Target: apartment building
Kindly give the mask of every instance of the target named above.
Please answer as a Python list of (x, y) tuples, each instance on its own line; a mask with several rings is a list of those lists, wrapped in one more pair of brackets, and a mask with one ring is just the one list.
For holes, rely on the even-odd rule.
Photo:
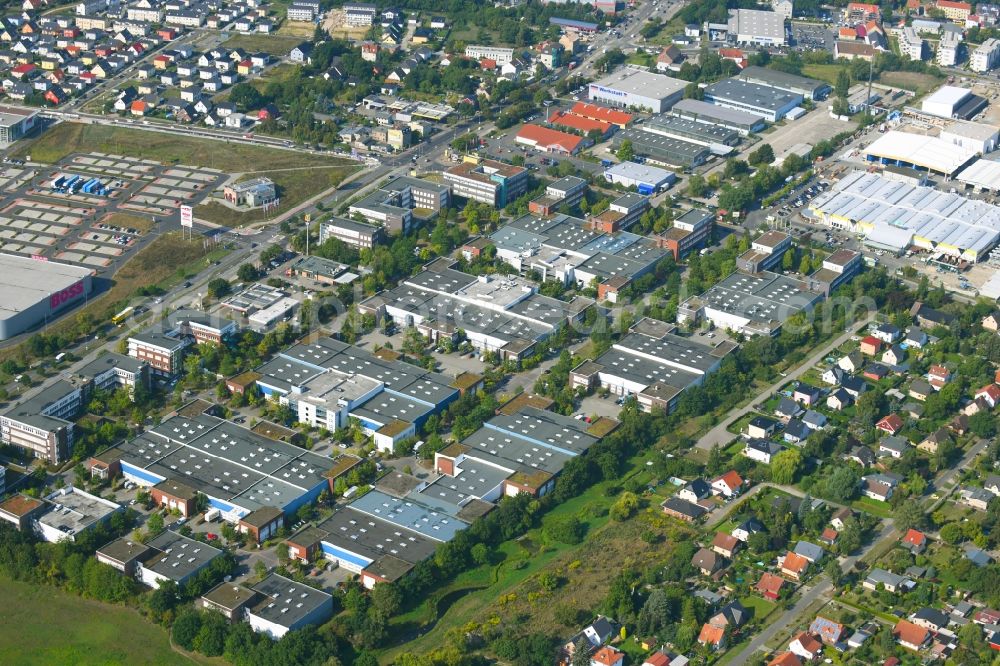
[(959, 50), (962, 42), (961, 35), (953, 32), (948, 31), (943, 33), (939, 43), (936, 58), (938, 65), (948, 67), (955, 66), (959, 59)]
[(375, 18), (377, 14), (377, 8), (374, 4), (360, 3), (345, 3), (343, 7), (346, 25), (352, 27), (369, 27), (375, 22)]
[(498, 66), (510, 63), (514, 58), (514, 48), (508, 48), (485, 45), (468, 45), (465, 50), (466, 57), (478, 60), (488, 59), (495, 61)]
[(915, 29), (911, 25), (903, 28), (899, 36), (899, 47), (902, 55), (912, 60), (923, 60), (923, 50), (924, 42)]
[(450, 168), (444, 172), (444, 181), (452, 186), (453, 194), (501, 208), (515, 200), (527, 191), (528, 179), (528, 169), (492, 160), (482, 160), (473, 162), (467, 162)]
[(1000, 40), (994, 38), (990, 38), (974, 49), (970, 57), (970, 67), (973, 71), (980, 72), (986, 72), (995, 68), (1000, 62)]

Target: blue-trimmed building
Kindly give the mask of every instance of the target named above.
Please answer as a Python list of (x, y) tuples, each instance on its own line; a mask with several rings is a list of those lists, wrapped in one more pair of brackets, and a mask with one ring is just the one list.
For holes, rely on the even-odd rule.
[(558, 17), (550, 17), (549, 21), (551, 25), (555, 25), (564, 28), (568, 28), (578, 32), (591, 33), (596, 33), (598, 30), (598, 24), (594, 23), (566, 18)]

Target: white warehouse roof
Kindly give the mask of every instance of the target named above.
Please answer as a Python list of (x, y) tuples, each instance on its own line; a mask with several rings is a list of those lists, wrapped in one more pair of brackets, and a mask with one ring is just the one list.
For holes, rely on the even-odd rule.
[(944, 85), (929, 96), (923, 100), (921, 109), (926, 113), (931, 113), (937, 116), (933, 109), (946, 105), (953, 108), (958, 105), (970, 95), (972, 91), (968, 89), (955, 86)]
[(954, 144), (940, 138), (909, 133), (896, 130), (892, 130), (884, 134), (866, 149), (866, 155), (902, 162), (927, 169), (934, 172), (951, 175), (977, 155), (976, 150)]
[(984, 159), (979, 159), (963, 170), (955, 178), (963, 183), (975, 187), (995, 191), (1000, 189), (1000, 162)]

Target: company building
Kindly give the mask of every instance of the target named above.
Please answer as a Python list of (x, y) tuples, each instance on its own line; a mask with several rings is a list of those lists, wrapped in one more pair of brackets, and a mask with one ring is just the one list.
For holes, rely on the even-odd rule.
[(730, 10), (730, 15), (728, 23), (728, 37), (737, 43), (761, 46), (783, 46), (787, 44), (787, 39), (784, 15), (773, 11), (745, 9)]
[(362, 215), (369, 223), (381, 225), (393, 233), (408, 233), (413, 225), (413, 209), (422, 209), (429, 212), (436, 212), (449, 206), (451, 192), (448, 186), (410, 177), (397, 177), (384, 184), (380, 189), (350, 206), (349, 213)]
[(33, 328), (51, 321), (73, 306), (85, 301), (92, 289), (93, 269), (44, 260), (37, 260), (20, 256), (0, 253), (0, 340), (9, 339)]
[(359, 249), (372, 249), (378, 244), (385, 241), (384, 229), (380, 226), (368, 224), (345, 218), (336, 217), (323, 221), (320, 225), (320, 244), (332, 238), (339, 240), (352, 247)]
[(260, 177), (223, 187), (226, 201), (238, 206), (245, 205), (251, 208), (255, 208), (274, 201), (277, 196), (275, 183), (268, 178)]
[(589, 390), (600, 387), (620, 396), (635, 396), (643, 411), (672, 411), (684, 390), (702, 383), (707, 375), (717, 370), (725, 356), (736, 348), (736, 344), (726, 341), (713, 347), (676, 334), (676, 327), (656, 320), (642, 319), (609, 350), (593, 361), (584, 361), (570, 372), (569, 379), (571, 387)]
[(704, 88), (704, 100), (715, 105), (760, 116), (770, 122), (777, 122), (803, 102), (802, 94), (791, 93), (767, 86), (732, 78), (720, 81)]
[(751, 83), (755, 83), (798, 95), (800, 95), (809, 100), (820, 100), (825, 98), (833, 88), (826, 82), (759, 66), (749, 66), (742, 70), (735, 78)]
[(988, 106), (988, 101), (983, 97), (973, 94), (971, 90), (955, 86), (944, 85), (921, 102), (921, 111), (926, 114), (949, 119), (954, 118), (968, 120), (975, 116)]
[(703, 123), (719, 126), (734, 130), (745, 136), (753, 132), (759, 132), (766, 128), (766, 123), (763, 116), (755, 113), (727, 108), (700, 100), (684, 99), (674, 105), (670, 112), (673, 115)]
[(655, 236), (656, 242), (669, 251), (677, 262), (692, 251), (705, 246), (710, 239), (714, 224), (714, 215), (709, 211), (697, 209), (691, 209), (673, 221), (672, 227)]
[(277, 641), (289, 631), (312, 625), (322, 624), (332, 617), (334, 608), (332, 595), (272, 572), (260, 582), (251, 587), (261, 597), (259, 602), (247, 608), (246, 615), (250, 627), (256, 632), (265, 634)]
[[(864, 149), (866, 159), (871, 162), (902, 167), (911, 167), (918, 170), (941, 174), (950, 177), (977, 158), (977, 148), (968, 141), (955, 142), (946, 137), (952, 136), (946, 129), (939, 138), (895, 130), (889, 130)], [(995, 137), (995, 127), (993, 133)]]
[(172, 313), (165, 319), (156, 323), (144, 331), (134, 333), (128, 337), (128, 356), (149, 364), (152, 374), (161, 377), (171, 377), (180, 372), (185, 350), (193, 344), (221, 344), (236, 334), (239, 326), (232, 320), (194, 310), (182, 309)]
[(465, 56), (477, 60), (493, 60), (498, 66), (510, 63), (514, 58), (514, 48), (509, 48), (485, 45), (467, 45), (465, 51)]
[(522, 195), (527, 191), (528, 179), (528, 170), (522, 167), (515, 166), (492, 160), (472, 160), (447, 169), (444, 173), (444, 179), (452, 188), (454, 195), (502, 208)]
[(39, 112), (35, 110), (6, 106), (0, 106), (0, 144), (12, 143), (31, 133), (35, 129), (37, 117)]
[(612, 146), (617, 149), (626, 141), (631, 142), (635, 154), (642, 156), (647, 160), (660, 165), (681, 169), (697, 167), (705, 163), (712, 155), (712, 151), (705, 145), (656, 133), (633, 127), (616, 133), (612, 141)]
[(612, 166), (605, 170), (603, 175), (608, 182), (626, 187), (636, 187), (640, 194), (650, 195), (669, 187), (677, 180), (676, 175), (671, 171), (649, 165), (632, 162), (623, 162)]
[(682, 99), (684, 90), (688, 82), (660, 74), (655, 74), (643, 69), (625, 66), (608, 76), (589, 84), (589, 99), (615, 107), (629, 109), (629, 108), (644, 109), (654, 113), (662, 113)]

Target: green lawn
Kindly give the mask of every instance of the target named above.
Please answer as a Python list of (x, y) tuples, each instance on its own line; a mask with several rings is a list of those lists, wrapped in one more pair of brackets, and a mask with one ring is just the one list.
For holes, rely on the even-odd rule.
[(161, 665), (214, 663), (209, 661), (196, 661), (172, 650), (165, 630), (148, 622), (133, 610), (79, 598), (47, 586), (39, 587), (0, 578), (0, 596), (4, 601), (0, 610), (0, 623), (8, 629), (0, 633), (0, 663), (8, 664), (49, 666), (55, 664), (92, 665), (128, 664)]
[(753, 620), (758, 623), (762, 623), (777, 607), (777, 603), (765, 599), (755, 595), (749, 595), (739, 599), (740, 603), (745, 607), (753, 610)]
[(827, 82), (832, 85), (835, 85), (839, 71), (844, 68), (841, 64), (807, 64), (802, 66), (802, 72), (803, 76), (819, 79)]
[(862, 497), (852, 502), (851, 506), (857, 510), (865, 511), (880, 518), (887, 518), (891, 516), (891, 506), (887, 503), (883, 502), (866, 497)]

